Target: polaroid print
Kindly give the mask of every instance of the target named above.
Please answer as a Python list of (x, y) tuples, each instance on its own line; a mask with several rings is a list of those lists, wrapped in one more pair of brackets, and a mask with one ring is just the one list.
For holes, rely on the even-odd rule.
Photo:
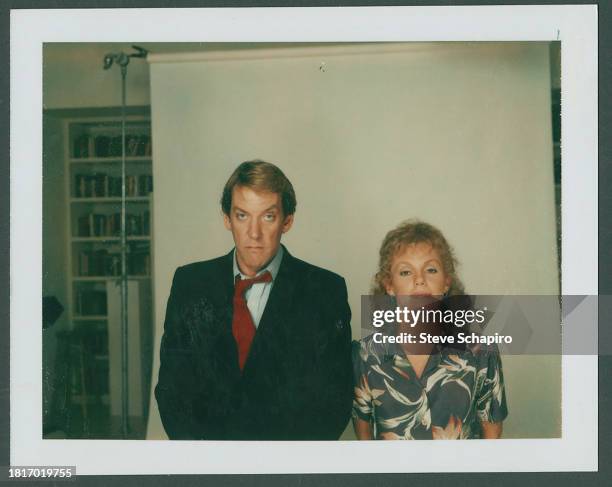
[[(392, 355), (389, 363), (369, 362), (362, 340), (364, 295), (447, 294), (456, 289), (482, 296), (596, 295), (596, 214), (577, 217), (578, 200), (596, 195), (596, 10), (591, 7), (545, 7), (502, 7), (185, 10), (17, 11), (12, 16), (12, 76), (12, 193), (11, 462), (16, 465), (76, 465), (78, 474), (102, 474), (519, 471), (590, 470), (597, 469), (596, 355), (584, 353), (509, 353), (487, 365), (467, 363), (463, 355), (416, 363)], [(265, 182), (229, 186), (229, 206), (224, 206), (223, 189), (241, 161), (273, 162), (290, 181), (295, 198)], [(269, 268), (273, 282), (256, 283), (242, 302), (234, 293), (237, 272), (244, 281)], [(168, 15), (181, 22), (181, 33), (165, 28)], [(538, 333), (538, 326), (524, 308), (528, 333)], [(457, 444), (423, 439), (471, 439)], [(235, 319), (246, 308), (248, 326)], [(228, 460), (237, 454), (246, 460), (238, 465)], [(430, 237), (406, 237), (417, 229)], [(93, 460), (102, 456), (112, 472)]]

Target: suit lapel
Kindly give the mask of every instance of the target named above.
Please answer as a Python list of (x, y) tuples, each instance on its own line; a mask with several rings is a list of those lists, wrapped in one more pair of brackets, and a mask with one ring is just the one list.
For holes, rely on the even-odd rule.
[(239, 376), (240, 372), (238, 365), (237, 348), (232, 332), (233, 304), (234, 285), (233, 268), (233, 249), (221, 259), (219, 266), (213, 276), (207, 276), (208, 281), (205, 284), (212, 301), (212, 303), (218, 314), (218, 321), (217, 326), (222, 327), (218, 332), (224, 337), (222, 341), (225, 345), (220, 347), (217, 351), (223, 362), (227, 363), (232, 374)]
[(293, 258), (285, 249), (285, 254), (281, 263), (278, 274), (273, 286), (265, 309), (261, 319), (259, 328), (282, 325), (282, 318), (288, 315), (287, 311), (290, 309), (296, 283), (295, 277), (292, 273), (293, 263)]
[(212, 304), (218, 311), (223, 322), (227, 325), (228, 314), (230, 322), (229, 325), (231, 331), (232, 298), (233, 296), (234, 284), (232, 275), (233, 271), (232, 257), (233, 249), (220, 260), (217, 270), (211, 275), (204, 276), (203, 288), (207, 290), (205, 294), (211, 299)]

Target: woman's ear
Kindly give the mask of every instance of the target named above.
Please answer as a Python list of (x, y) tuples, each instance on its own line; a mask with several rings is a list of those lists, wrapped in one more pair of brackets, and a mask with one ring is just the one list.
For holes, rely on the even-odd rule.
[(395, 296), (395, 293), (393, 288), (388, 281), (385, 281), (384, 286), (385, 290), (387, 295), (394, 296)]
[(445, 287), (444, 292), (445, 294), (449, 292), (451, 286), (452, 280), (450, 276), (447, 276), (446, 279), (445, 283)]

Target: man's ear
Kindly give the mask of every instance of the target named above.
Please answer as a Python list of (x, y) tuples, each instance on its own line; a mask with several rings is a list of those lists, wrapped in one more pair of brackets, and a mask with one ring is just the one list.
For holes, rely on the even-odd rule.
[(230, 218), (226, 213), (223, 213), (223, 219), (225, 228), (230, 231), (232, 230), (232, 226)]
[(284, 233), (288, 232), (291, 228), (293, 224), (294, 218), (294, 214), (293, 214), (286, 216), (283, 225), (282, 232)]

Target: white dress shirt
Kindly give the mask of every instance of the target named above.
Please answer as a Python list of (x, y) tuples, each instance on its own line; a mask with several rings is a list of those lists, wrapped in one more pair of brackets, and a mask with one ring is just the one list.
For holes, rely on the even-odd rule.
[[(255, 326), (257, 329), (264, 311), (273, 285), (279, 270), (284, 251), (281, 245), (277, 253), (267, 266), (259, 271), (256, 275), (257, 277), (268, 270), (272, 277), (272, 281), (253, 284), (245, 293), (245, 298), (247, 302), (247, 306), (249, 310)], [(236, 258), (236, 251), (234, 248), (233, 259), (233, 274), (234, 278), (239, 275), (243, 279), (250, 279), (242, 273), (238, 266)]]

